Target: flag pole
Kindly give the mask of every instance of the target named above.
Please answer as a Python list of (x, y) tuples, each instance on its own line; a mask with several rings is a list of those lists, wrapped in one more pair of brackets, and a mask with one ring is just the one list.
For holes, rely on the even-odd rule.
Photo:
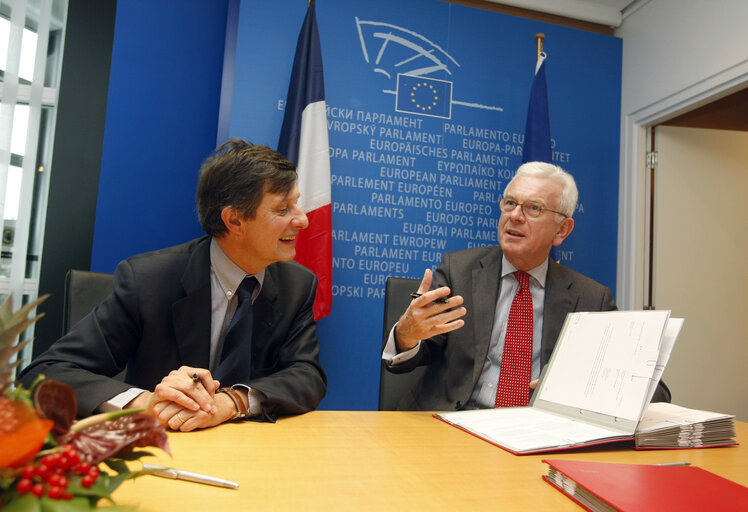
[(535, 35), (535, 38), (537, 42), (537, 59), (540, 59), (540, 57), (543, 52), (543, 41), (545, 37), (544, 33), (539, 33)]

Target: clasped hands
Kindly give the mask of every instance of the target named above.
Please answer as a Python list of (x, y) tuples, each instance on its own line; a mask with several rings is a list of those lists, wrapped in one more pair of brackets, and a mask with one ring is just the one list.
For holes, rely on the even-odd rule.
[(156, 416), (162, 425), (173, 430), (187, 431), (215, 426), (235, 417), (236, 406), (225, 393), (216, 393), (221, 383), (213, 378), (209, 370), (184, 366), (176, 370), (172, 370), (155, 388), (153, 392), (143, 392), (126, 406), (144, 408), (146, 413)]

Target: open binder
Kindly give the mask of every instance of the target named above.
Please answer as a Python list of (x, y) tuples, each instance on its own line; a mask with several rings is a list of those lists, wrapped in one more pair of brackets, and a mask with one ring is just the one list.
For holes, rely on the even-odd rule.
[(669, 311), (612, 311), (570, 313), (566, 319), (550, 361), (541, 378), (530, 406), (448, 412), (435, 414), (437, 418), (484, 439), (515, 454), (531, 454), (634, 439), (636, 428), (655, 391), (683, 322), (683, 319), (671, 319)]

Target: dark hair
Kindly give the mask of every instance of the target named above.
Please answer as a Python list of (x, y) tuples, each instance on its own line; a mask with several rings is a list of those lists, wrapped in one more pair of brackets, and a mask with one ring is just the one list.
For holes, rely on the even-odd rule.
[(251, 144), (239, 138), (234, 138), (220, 145), (210, 157), (205, 160), (199, 172), (196, 200), (199, 220), (202, 228), (208, 235), (217, 236), (224, 234), (227, 230), (221, 217), (222, 210), (228, 206), (234, 207), (246, 218), (254, 218), (264, 193), (287, 193), (293, 186), (297, 178), (296, 167), (279, 153), (265, 146)]

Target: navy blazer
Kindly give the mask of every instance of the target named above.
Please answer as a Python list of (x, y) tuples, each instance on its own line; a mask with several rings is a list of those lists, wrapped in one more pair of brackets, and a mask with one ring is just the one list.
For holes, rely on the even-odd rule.
[[(134, 256), (120, 263), (115, 272), (113, 293), (25, 369), (20, 379), (27, 387), (38, 374), (70, 384), (76, 391), (79, 415), (89, 415), (102, 403), (134, 386), (151, 391), (170, 371), (185, 365), (208, 369), (211, 330), (210, 237), (203, 237), (178, 246)], [(295, 262), (278, 262), (267, 267), (262, 289), (255, 302), (252, 344), (251, 377), (245, 384), (264, 393), (261, 419), (273, 421), (278, 415), (303, 413), (315, 408), (326, 393), (326, 375), (318, 360), (320, 350), (312, 308), (315, 296), (317, 280), (311, 272)], [(125, 382), (112, 378), (126, 368)]]

